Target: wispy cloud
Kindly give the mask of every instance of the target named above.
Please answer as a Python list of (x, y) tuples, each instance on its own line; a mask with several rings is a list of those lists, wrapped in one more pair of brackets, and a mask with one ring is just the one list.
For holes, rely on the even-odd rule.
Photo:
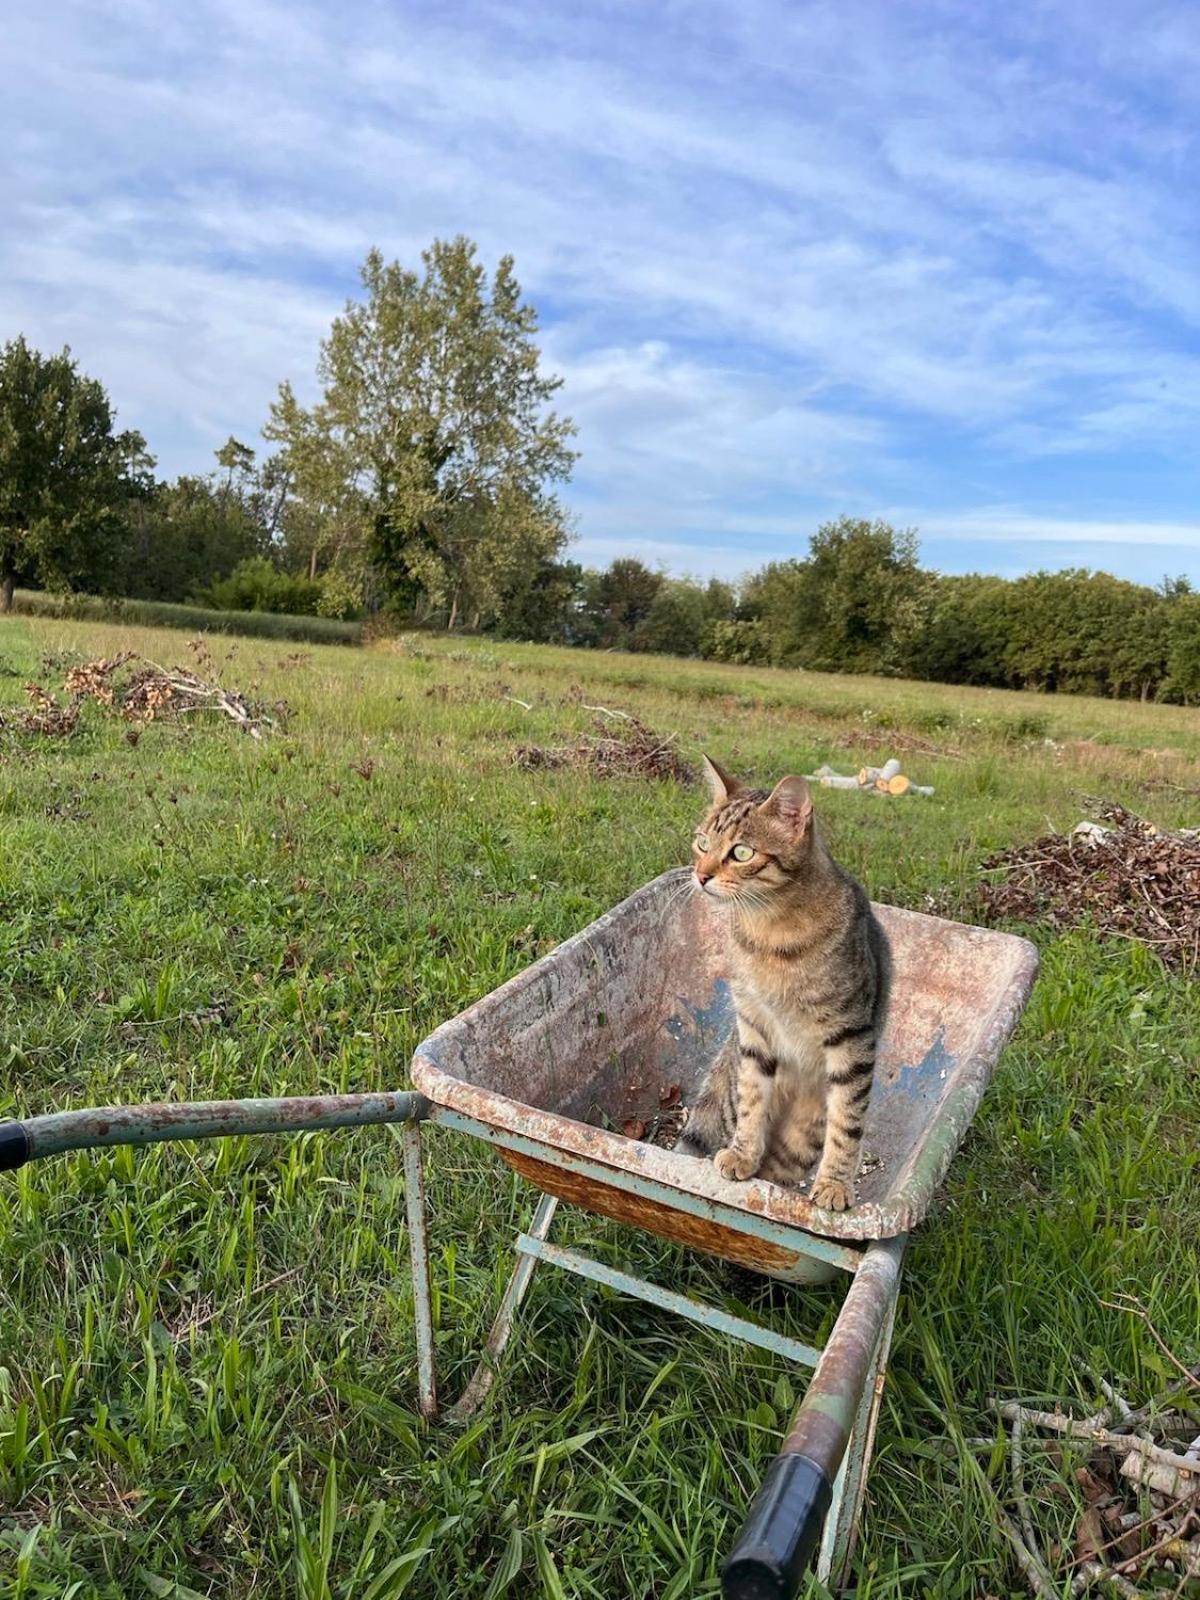
[(0, 332), (73, 347), (172, 470), (198, 470), (228, 431), (254, 439), (281, 377), (309, 386), (319, 337), (356, 283), (355, 267), (371, 244), (411, 261), (433, 235), (467, 231), (490, 258), (509, 250), (543, 317), (547, 358), (568, 379), (563, 401), (580, 421), (582, 457), (573, 494), (585, 557), (633, 547), (678, 569), (729, 571), (799, 549), (819, 518), (845, 510), (918, 524), (942, 564), (1032, 565), (1064, 558), (1134, 570), (1139, 549), (1165, 550), (1200, 577), (1196, 532), (1200, 293), (1192, 89), (1200, 30), (1182, 2), (1136, 13), (1122, 0), (1053, 0), (1011, 9), (866, 0), (850, 9), (778, 0), (684, 6), (506, 7), (477, 0), (395, 7), (215, 0), (165, 9), (151, 0), (53, 0), (8, 22), (0, 165), (8, 224), (0, 235)]

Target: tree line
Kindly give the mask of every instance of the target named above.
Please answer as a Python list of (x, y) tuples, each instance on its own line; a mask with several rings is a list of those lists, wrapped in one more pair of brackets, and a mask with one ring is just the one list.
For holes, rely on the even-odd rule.
[(629, 557), (598, 574), (563, 562), (543, 585), (544, 600), (535, 613), (502, 620), (499, 632), (547, 642), (695, 656), (730, 663), (897, 676), (968, 685), (1200, 704), (1200, 596), (1183, 576), (1150, 587), (1085, 569), (1038, 572), (1014, 580), (983, 574), (944, 575), (920, 567), (915, 534), (881, 522), (841, 517), (817, 529), (805, 557), (771, 563), (735, 584), (668, 577)]
[(382, 614), (420, 625), (488, 630), (504, 637), (820, 670), (893, 674), (956, 683), (1200, 702), (1200, 599), (1182, 577), (1152, 588), (1091, 571), (1041, 572), (1012, 581), (987, 575), (945, 576), (921, 568), (915, 532), (846, 516), (816, 530), (804, 555), (772, 563), (736, 583), (669, 577), (629, 556), (595, 572), (565, 558), (571, 526), (557, 493), (572, 470), (574, 424), (551, 406), (562, 380), (542, 372), (535, 311), (524, 300), (509, 257), (488, 277), (470, 240), (435, 241), (412, 272), (372, 251), (361, 270), (363, 293), (335, 319), (317, 357), (317, 400), (305, 406), (285, 381), (262, 430), (273, 451), (264, 456), (232, 436), (216, 450), (212, 471), (163, 481), (140, 433), (120, 430), (102, 384), (80, 373), (68, 350), (44, 357), (19, 338), (0, 349), (0, 611), (10, 609), (16, 583), (221, 608), (351, 618)]

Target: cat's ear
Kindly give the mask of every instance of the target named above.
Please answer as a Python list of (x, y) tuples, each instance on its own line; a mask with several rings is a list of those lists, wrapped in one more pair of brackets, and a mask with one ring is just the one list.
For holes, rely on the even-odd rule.
[(759, 815), (773, 816), (785, 825), (794, 836), (799, 837), (806, 832), (811, 822), (813, 808), (808, 785), (802, 776), (793, 775), (782, 778), (769, 797), (759, 808)]
[(710, 785), (714, 806), (722, 806), (742, 789), (742, 785), (723, 771), (708, 755), (704, 754), (702, 758), (703, 768)]

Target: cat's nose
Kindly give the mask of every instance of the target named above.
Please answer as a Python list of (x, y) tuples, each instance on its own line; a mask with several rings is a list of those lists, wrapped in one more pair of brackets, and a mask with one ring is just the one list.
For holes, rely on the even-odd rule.
[(711, 878), (713, 874), (701, 870), (698, 867), (695, 874), (698, 882), (702, 888)]

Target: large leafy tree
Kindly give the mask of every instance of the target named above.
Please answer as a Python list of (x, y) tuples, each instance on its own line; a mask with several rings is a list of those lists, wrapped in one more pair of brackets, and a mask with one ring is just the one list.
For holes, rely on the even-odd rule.
[(559, 552), (566, 538), (566, 520), (553, 488), (571, 473), (573, 423), (548, 408), (562, 380), (541, 374), (535, 310), (523, 302), (510, 257), (503, 257), (490, 282), (471, 242), (461, 237), (429, 247), (420, 274), (371, 252), (361, 270), (365, 299), (349, 303), (321, 347), (318, 370), (323, 395), (311, 409), (301, 405), (288, 383), (282, 385), (265, 434), (279, 443), (296, 495), (330, 530), (334, 565), (372, 565), (397, 601), (444, 613), (450, 625), (493, 621), (525, 571), (536, 572)]
[(101, 587), (122, 529), (122, 511), (129, 500), (147, 490), (152, 466), (142, 436), (134, 431), (115, 433), (112, 407), (100, 382), (82, 375), (67, 349), (56, 355), (42, 356), (20, 337), (0, 349), (0, 612), (10, 611), (17, 578), (53, 587), (69, 587), (84, 580)]
[(915, 533), (895, 530), (886, 522), (842, 517), (822, 525), (811, 538), (808, 559), (772, 563), (747, 583), (742, 606), (749, 617), (762, 622), (774, 663), (826, 670), (858, 672), (892, 672), (901, 670), (913, 639), (921, 632), (930, 600), (930, 576), (919, 567)]

